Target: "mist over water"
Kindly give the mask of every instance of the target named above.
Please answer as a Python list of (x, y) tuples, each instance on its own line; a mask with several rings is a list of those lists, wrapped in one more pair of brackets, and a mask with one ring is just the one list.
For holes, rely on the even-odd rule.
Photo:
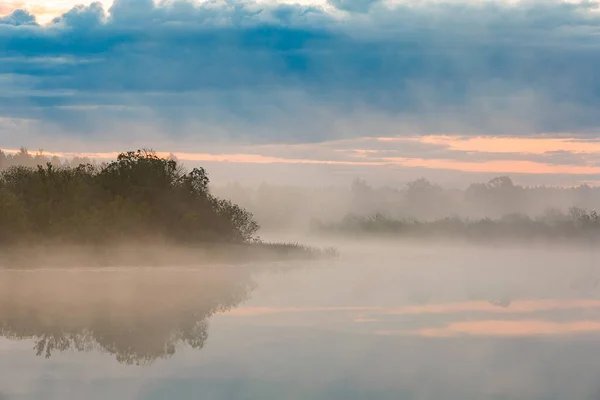
[[(329, 242), (341, 251), (337, 259), (226, 267), (79, 268), (75, 267), (1, 271), (0, 310), (0, 385), (6, 398), (106, 398), (107, 394), (120, 398), (153, 399), (169, 397), (223, 399), (301, 398), (514, 399), (595, 399), (599, 389), (597, 381), (600, 322), (600, 294), (596, 250), (583, 248), (506, 246), (502, 247), (414, 243), (375, 240), (359, 242), (338, 239)], [(323, 239), (298, 238), (311, 245)]]
[(315, 186), (292, 183), (287, 185), (266, 183), (258, 185), (249, 185), (235, 181), (230, 183), (216, 182), (211, 189), (220, 196), (231, 199), (253, 213), (261, 223), (262, 230), (282, 232), (314, 232), (318, 224), (336, 224), (350, 217), (369, 218), (381, 216), (389, 220), (411, 222), (434, 222), (450, 218), (463, 221), (491, 220), (495, 221), (511, 219), (530, 220), (551, 224), (595, 210), (600, 199), (600, 189), (583, 184), (572, 187), (538, 186), (529, 186), (522, 184), (508, 176), (498, 176), (486, 181), (477, 181), (458, 187), (421, 178), (405, 182), (398, 181), (393, 185), (377, 185), (372, 182), (361, 179), (348, 180), (346, 185)]
[(265, 185), (254, 187), (211, 185), (204, 169), (187, 172), (175, 160), (160, 158), (150, 151), (123, 154), (115, 164), (77, 166), (57, 164), (41, 168), (10, 168), (0, 173), (5, 210), (0, 263), (0, 399), (154, 399), (173, 398), (240, 399), (598, 399), (600, 312), (600, 271), (597, 245), (600, 241), (600, 218), (593, 207), (599, 192), (597, 188), (534, 188), (521, 186), (504, 176), (459, 191), (419, 179), (399, 189), (373, 187), (360, 179), (345, 189)]
[(207, 337), (207, 318), (215, 313), (236, 306), (248, 296), (253, 287), (250, 271), (223, 267), (218, 270), (212, 269), (129, 269), (45, 269), (29, 272), (14, 270), (2, 271), (0, 303), (0, 332), (4, 337), (16, 340), (33, 339), (36, 355), (49, 358), (57, 352), (70, 350), (87, 351), (95, 350), (113, 355), (119, 363), (142, 365), (173, 355), (182, 343), (201, 350)]

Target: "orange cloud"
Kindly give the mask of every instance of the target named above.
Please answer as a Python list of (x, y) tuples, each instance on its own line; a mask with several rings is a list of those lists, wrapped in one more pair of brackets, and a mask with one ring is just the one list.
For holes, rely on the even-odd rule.
[[(236, 163), (269, 164), (275, 163), (286, 164), (311, 164), (334, 165), (362, 165), (366, 166), (383, 165), (387, 165), (392, 163), (380, 161), (344, 161), (322, 160), (274, 157), (257, 154), (247, 154), (237, 153), (221, 154), (199, 153), (187, 153), (177, 152), (173, 153), (163, 152), (155, 152), (159, 157), (168, 157), (171, 153), (180, 160), (185, 161), (229, 162)], [(119, 152), (82, 152), (78, 153), (62, 152), (50, 152), (44, 151), (43, 154), (50, 157), (55, 156), (65, 158), (71, 158), (77, 156), (103, 160), (114, 159), (118, 156)], [(14, 154), (20, 150), (10, 149), (3, 150), (4, 152)]]
[(51, 21), (52, 19), (61, 15), (75, 6), (79, 4), (88, 5), (95, 1), (100, 1), (103, 5), (105, 9), (109, 9), (113, 2), (113, 0), (29, 0), (25, 1), (21, 0), (3, 0), (0, 6), (0, 15), (4, 15), (9, 14), (18, 9), (24, 9), (36, 16), (37, 21), (43, 24)]
[(49, 21), (54, 17), (69, 9), (71, 7), (58, 9), (53, 8), (52, 2), (45, 2), (47, 3), (28, 1), (11, 1), (9, 0), (5, 3), (0, 5), (0, 15), (7, 15), (18, 9), (24, 9), (35, 15), (38, 20), (42, 22)]
[[(51, 157), (57, 156), (57, 157), (61, 158), (86, 157), (92, 159), (103, 160), (116, 159), (119, 153), (117, 152), (78, 152), (80, 153), (72, 152), (49, 152), (44, 150), (42, 153), (44, 156)], [(10, 154), (15, 154), (20, 152), (20, 150), (12, 149), (2, 149), (3, 152)], [(34, 155), (38, 153), (37, 151), (31, 151), (30, 154)]]
[(0, 15), (4, 15), (9, 14), (15, 10), (17, 9), (21, 9), (26, 8), (27, 4), (23, 1), (9, 0), (5, 0), (7, 1), (3, 1), (0, 5)]
[(377, 141), (386, 142), (417, 142), (425, 144), (438, 145), (444, 146), (451, 150), (470, 152), (491, 153), (511, 153), (534, 154), (540, 155), (550, 152), (565, 151), (578, 154), (600, 154), (600, 142), (593, 141), (577, 140), (570, 138), (537, 137), (531, 138), (519, 137), (459, 136), (437, 135), (429, 135), (431, 136), (387, 138), (386, 137), (376, 138)]
[[(468, 172), (504, 174), (558, 174), (589, 175), (600, 174), (600, 166), (588, 165), (553, 164), (524, 160), (496, 160), (477, 162), (452, 159), (430, 159), (415, 157), (388, 157), (380, 158), (376, 157), (377, 150), (353, 150), (355, 158), (351, 160), (335, 160), (304, 158), (293, 158), (279, 157), (260, 154), (238, 153), (199, 153), (177, 152), (173, 154), (182, 161), (209, 162), (218, 162), (260, 164), (334, 165), (349, 166), (397, 166), (411, 168), (422, 168), (448, 170)], [(46, 155), (70, 158), (76, 156), (107, 160), (116, 158), (118, 152), (93, 153), (44, 152)], [(409, 138), (404, 139), (386, 138), (375, 139), (384, 141), (391, 140), (431, 140), (426, 137), (421, 139)], [(158, 152), (159, 156), (166, 156), (170, 153)], [(4, 150), (9, 153), (13, 153), (19, 150)], [(319, 145), (314, 145), (315, 151), (320, 150)], [(262, 146), (256, 146), (253, 150), (260, 150)], [(332, 155), (337, 149), (331, 148)], [(369, 157), (372, 153), (374, 158)], [(331, 142), (326, 145), (331, 146)]]
[[(365, 162), (349, 161), (319, 160), (311, 159), (285, 158), (268, 156), (257, 154), (219, 154), (197, 153), (173, 153), (178, 159), (186, 161), (205, 161), (222, 162), (245, 163), (270, 164), (272, 163), (293, 164), (313, 164), (336, 165), (363, 165), (368, 166), (383, 165), (390, 164), (382, 161), (363, 161)], [(168, 153), (159, 153), (163, 155)]]

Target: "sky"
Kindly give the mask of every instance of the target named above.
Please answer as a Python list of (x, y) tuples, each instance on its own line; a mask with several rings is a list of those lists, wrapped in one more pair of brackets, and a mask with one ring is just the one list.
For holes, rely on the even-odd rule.
[(509, 173), (517, 183), (564, 185), (600, 182), (600, 76), (599, 7), (595, 1), (395, 0), (246, 1), (124, 0), (79, 3), (71, 0), (8, 0), (0, 4), (0, 148), (11, 151), (23, 146), (63, 155), (78, 153), (111, 155), (122, 150), (144, 147), (175, 153), (185, 162), (206, 164), (229, 173), (220, 175), (231, 180), (249, 173), (305, 181), (364, 177), (397, 183), (423, 176), (439, 182), (467, 182)]

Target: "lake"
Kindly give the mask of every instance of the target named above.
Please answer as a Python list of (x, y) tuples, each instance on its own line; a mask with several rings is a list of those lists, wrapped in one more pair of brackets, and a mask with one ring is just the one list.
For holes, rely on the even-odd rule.
[(337, 259), (298, 263), (187, 268), (43, 268), (25, 271), (0, 270), (0, 399), (514, 399), (600, 399), (600, 290), (597, 285), (600, 274), (600, 260), (592, 250), (568, 248), (530, 249), (457, 246), (336, 243), (342, 254)]

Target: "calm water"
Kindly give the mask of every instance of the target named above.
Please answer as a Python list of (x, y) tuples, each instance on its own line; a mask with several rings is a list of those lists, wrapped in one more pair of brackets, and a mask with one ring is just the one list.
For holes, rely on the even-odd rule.
[(473, 399), (600, 399), (600, 289), (596, 285), (600, 269), (592, 252), (556, 249), (552, 251), (434, 247), (343, 246), (341, 259), (304, 264), (210, 269), (143, 269), (0, 271), (0, 399)]

